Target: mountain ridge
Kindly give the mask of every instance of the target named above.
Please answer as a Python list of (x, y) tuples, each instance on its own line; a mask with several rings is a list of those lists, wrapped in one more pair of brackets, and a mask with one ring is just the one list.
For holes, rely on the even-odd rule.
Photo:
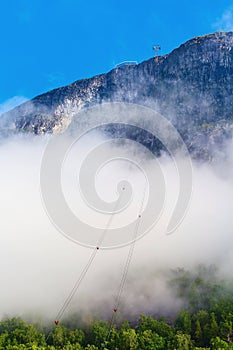
[(2, 115), (0, 119), (1, 126), (14, 132), (27, 132), (35, 134), (52, 133), (59, 133), (65, 130), (80, 109), (100, 103), (107, 102), (122, 102), (137, 103), (153, 108), (170, 120), (181, 134), (193, 156), (210, 159), (216, 144), (220, 148), (224, 146), (224, 139), (232, 137), (233, 115), (233, 32), (216, 32), (216, 33), (195, 37), (182, 44), (167, 55), (154, 57), (135, 65), (127, 65), (113, 69), (108, 72), (90, 78), (78, 80), (66, 86), (60, 87), (35, 97), (31, 100)]

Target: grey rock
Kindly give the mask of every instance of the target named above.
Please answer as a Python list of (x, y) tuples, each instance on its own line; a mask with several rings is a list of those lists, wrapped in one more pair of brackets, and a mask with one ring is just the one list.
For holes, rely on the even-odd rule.
[[(164, 116), (169, 119), (181, 134), (194, 158), (210, 159), (214, 157), (217, 150), (221, 152), (227, 139), (232, 138), (233, 118), (233, 32), (218, 32), (213, 34), (193, 38), (174, 50), (170, 54), (156, 58), (152, 58), (139, 64), (127, 65), (116, 68), (105, 74), (99, 75), (89, 79), (79, 80), (70, 85), (53, 90), (39, 96), (27, 102), (4, 114), (0, 118), (0, 126), (2, 133), (15, 132), (29, 132), (34, 134), (53, 133), (59, 133), (65, 130), (79, 110), (85, 107), (100, 103), (111, 101), (121, 101), (140, 104), (154, 108)], [(132, 132), (134, 138), (157, 151), (162, 147), (158, 143), (149, 141), (149, 136)], [(130, 132), (121, 130), (123, 135)], [(117, 131), (112, 129), (112, 133)]]

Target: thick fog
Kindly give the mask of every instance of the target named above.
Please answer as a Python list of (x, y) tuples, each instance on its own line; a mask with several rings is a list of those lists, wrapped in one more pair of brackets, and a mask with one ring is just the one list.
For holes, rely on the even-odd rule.
[[(1, 218), (0, 223), (1, 240), (0, 251), (1, 299), (0, 315), (32, 317), (53, 320), (56, 316), (63, 303), (89, 259), (94, 249), (84, 247), (63, 236), (52, 223), (47, 214), (42, 201), (40, 185), (40, 170), (42, 157), (50, 136), (37, 136), (19, 135), (6, 139), (2, 139), (0, 145), (0, 186), (1, 190), (0, 205)], [(120, 301), (119, 310), (127, 315), (136, 315), (142, 312), (149, 314), (169, 314), (180, 308), (182, 304), (168, 287), (169, 271), (178, 267), (191, 268), (201, 263), (218, 265), (222, 276), (226, 277), (231, 273), (233, 265), (233, 245), (232, 241), (233, 223), (232, 209), (233, 205), (233, 186), (232, 171), (233, 167), (232, 148), (230, 144), (225, 148), (229, 156), (220, 164), (199, 164), (193, 160), (193, 190), (192, 199), (183, 221), (171, 235), (166, 235), (166, 226), (174, 206), (179, 188), (176, 169), (171, 159), (166, 155), (162, 155), (159, 160), (164, 176), (166, 187), (166, 198), (164, 209), (155, 226), (136, 243)], [(98, 251), (90, 267), (65, 313), (64, 318), (72, 312), (78, 312), (84, 320), (97, 315), (110, 317), (119, 288), (129, 251), (130, 244), (122, 248), (102, 250)], [(95, 183), (98, 194), (105, 202), (117, 199), (116, 185), (120, 180), (125, 179), (132, 184), (133, 192), (132, 201), (125, 211), (115, 214), (111, 223), (112, 227), (120, 227), (135, 219), (140, 213), (140, 204), (144, 206), (150, 194), (148, 188), (144, 196), (145, 179), (143, 173), (130, 161), (143, 159), (142, 167), (146, 174), (153, 170), (154, 156), (145, 155), (143, 148), (125, 147), (124, 143), (112, 147), (121, 151), (129, 161), (117, 159), (102, 166), (97, 174)], [(65, 197), (72, 211), (91, 226), (105, 228), (110, 217), (94, 211), (83, 199), (78, 187), (78, 172), (88, 152), (95, 147), (96, 142), (104, 141), (104, 136), (95, 132), (82, 138), (67, 159), (63, 173), (63, 189)], [(112, 149), (110, 145), (107, 151), (111, 155)]]

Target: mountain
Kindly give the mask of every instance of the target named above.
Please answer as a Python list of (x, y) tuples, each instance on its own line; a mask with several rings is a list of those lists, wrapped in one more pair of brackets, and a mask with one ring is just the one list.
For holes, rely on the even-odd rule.
[(216, 156), (216, 150), (224, 152), (225, 139), (232, 137), (233, 123), (233, 32), (218, 32), (213, 34), (193, 38), (174, 50), (170, 54), (150, 59), (139, 64), (126, 65), (116, 68), (105, 74), (99, 75), (89, 79), (79, 80), (70, 85), (53, 90), (32, 99), (0, 117), (0, 126), (2, 130), (14, 132), (22, 131), (36, 134), (51, 133), (58, 133), (66, 129), (75, 114), (82, 108), (99, 103), (110, 101), (121, 101), (138, 103), (155, 109), (171, 121), (181, 134), (194, 157), (206, 159), (210, 159)]

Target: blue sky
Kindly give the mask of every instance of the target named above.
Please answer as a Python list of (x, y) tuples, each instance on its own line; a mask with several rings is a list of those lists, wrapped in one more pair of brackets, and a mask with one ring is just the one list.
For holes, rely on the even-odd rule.
[[(201, 35), (219, 30), (233, 30), (233, 0), (198, 0), (190, 2), (186, 0), (168, 1), (146, 0), (142, 1), (104, 0), (1, 0), (0, 5), (0, 23), (1, 43), (0, 66), (0, 104), (11, 105), (19, 103), (22, 97), (30, 98), (53, 88), (65, 85), (79, 79), (93, 76), (111, 70), (116, 64), (126, 60), (135, 60), (140, 62), (153, 56), (152, 44), (160, 44), (162, 48), (161, 54), (167, 53), (194, 36)], [(10, 98), (15, 98), (7, 102)]]

